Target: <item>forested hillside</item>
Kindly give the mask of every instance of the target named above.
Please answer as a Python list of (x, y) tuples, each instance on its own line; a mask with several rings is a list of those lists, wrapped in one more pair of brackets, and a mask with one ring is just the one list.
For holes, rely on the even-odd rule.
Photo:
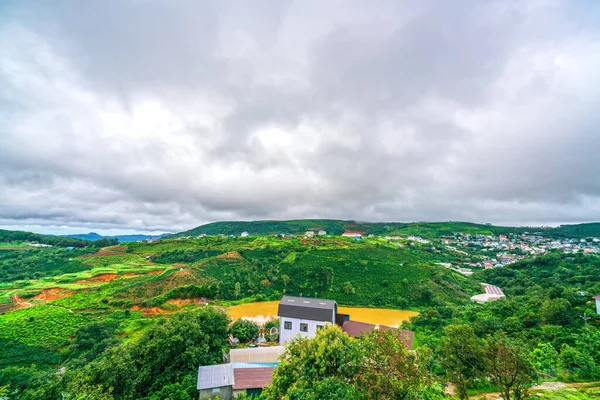
[(307, 230), (316, 232), (323, 230), (332, 235), (340, 235), (345, 231), (354, 231), (367, 235), (371, 234), (378, 235), (384, 234), (395, 235), (416, 235), (428, 238), (437, 238), (459, 232), (474, 235), (500, 235), (530, 233), (559, 238), (582, 238), (600, 236), (600, 223), (590, 223), (574, 225), (564, 225), (554, 228), (530, 227), (510, 227), (464, 222), (413, 222), (409, 223), (391, 222), (367, 222), (335, 220), (316, 219), (312, 220), (266, 221), (243, 221), (217, 222), (199, 226), (193, 229), (176, 234), (175, 237), (205, 235), (231, 235), (238, 236), (243, 232), (247, 232), (251, 235), (304, 234)]
[[(491, 269), (475, 268), (472, 276), (446, 267), (465, 265), (489, 256), (487, 247), (463, 247), (464, 251), (449, 247), (436, 238), (466, 227), (461, 223), (409, 224), (393, 231), (400, 238), (386, 239), (383, 234), (358, 240), (334, 235), (278, 237), (273, 236), (166, 238), (150, 243), (137, 242), (101, 247), (99, 241), (74, 247), (50, 237), (51, 247), (33, 247), (29, 244), (47, 240), (36, 235), (3, 233), (5, 240), (0, 248), (0, 388), (16, 399), (53, 399), (61, 393), (79, 394), (82, 399), (189, 399), (195, 397), (195, 370), (200, 363), (217, 363), (228, 346), (231, 319), (225, 312), (199, 305), (209, 303), (225, 309), (235, 304), (280, 299), (283, 294), (335, 299), (340, 305), (406, 309), (420, 313), (403, 327), (414, 331), (420, 347), (417, 353), (398, 351), (394, 337), (377, 335), (356, 342), (341, 331), (327, 331), (315, 344), (303, 343), (288, 351), (301, 355), (279, 371), (273, 386), (266, 393), (271, 400), (290, 390), (304, 398), (324, 398), (324, 393), (337, 393), (347, 399), (373, 398), (363, 391), (367, 383), (374, 393), (391, 394), (413, 389), (430, 399), (444, 398), (442, 382), (446, 378), (455, 384), (461, 394), (501, 390), (491, 363), (481, 362), (508, 349), (518, 356), (521, 385), (506, 390), (525, 390), (537, 380), (590, 381), (600, 378), (600, 324), (590, 297), (600, 293), (600, 257), (594, 254), (567, 253), (552, 248), (544, 255), (529, 255), (517, 263)], [(335, 353), (319, 354), (317, 348), (344, 345), (342, 353), (361, 360), (367, 353), (394, 360), (395, 370), (380, 370), (367, 364), (355, 364), (352, 370), (325, 373), (314, 370), (315, 363), (326, 365), (343, 360)], [(482, 292), (480, 282), (500, 286), (507, 298), (483, 305), (470, 302), (468, 297)], [(467, 224), (468, 232), (495, 235), (490, 230), (503, 228)], [(380, 379), (382, 374), (404, 376), (404, 386), (396, 386)], [(457, 345), (472, 352), (466, 360), (452, 358)], [(466, 368), (464, 362), (470, 363), (470, 372), (460, 379), (446, 372)], [(428, 242), (409, 239), (410, 234), (431, 238)], [(305, 371), (305, 375), (285, 375), (290, 371)], [(303, 222), (302, 233), (313, 222)], [(582, 392), (578, 399), (593, 398)], [(64, 366), (65, 375), (55, 375)]]

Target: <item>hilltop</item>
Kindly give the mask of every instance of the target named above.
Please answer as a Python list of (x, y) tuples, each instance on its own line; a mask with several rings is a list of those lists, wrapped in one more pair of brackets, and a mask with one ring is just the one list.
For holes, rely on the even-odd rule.
[(165, 233), (158, 235), (131, 234), (107, 236), (92, 232), (85, 234), (78, 234), (60, 235), (63, 237), (75, 238), (90, 241), (95, 241), (105, 239), (112, 240), (110, 239), (115, 239), (119, 242), (130, 242), (161, 238), (170, 234)]
[(284, 234), (288, 235), (303, 234), (308, 231), (318, 231), (322, 230), (331, 235), (340, 235), (346, 231), (358, 232), (364, 235), (372, 234), (377, 235), (415, 235), (430, 238), (436, 238), (458, 232), (474, 235), (498, 235), (532, 233), (544, 236), (581, 238), (590, 237), (600, 237), (600, 223), (590, 223), (567, 225), (563, 225), (554, 228), (540, 227), (512, 227), (466, 222), (412, 222), (408, 223), (398, 222), (367, 222), (347, 220), (317, 219), (304, 219), (281, 221), (272, 220), (252, 221), (227, 221), (210, 223), (173, 235), (175, 237), (206, 235), (231, 235), (238, 236), (243, 232), (258, 236), (265, 235)]

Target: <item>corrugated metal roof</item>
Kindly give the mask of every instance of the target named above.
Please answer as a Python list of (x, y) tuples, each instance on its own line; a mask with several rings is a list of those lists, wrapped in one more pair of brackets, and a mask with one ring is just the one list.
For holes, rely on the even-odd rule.
[(221, 365), (201, 366), (198, 370), (198, 379), (197, 388), (198, 390), (215, 388), (234, 385), (234, 378), (232, 364), (219, 364)]
[(266, 367), (262, 368), (240, 368), (234, 370), (235, 384), (232, 390), (256, 389), (260, 388), (261, 389), (267, 386), (271, 383), (274, 369), (275, 368)]
[(278, 312), (277, 316), (328, 322), (334, 323), (334, 314), (337, 309), (337, 303), (333, 300), (332, 300), (298, 297), (284, 296), (279, 303)]
[(238, 362), (277, 362), (279, 357), (284, 351), (284, 346), (270, 346), (268, 347), (249, 348), (237, 349), (231, 349), (229, 353), (229, 359), (231, 363)]
[(345, 320), (341, 329), (349, 335), (355, 337), (359, 337), (363, 334), (368, 334), (374, 329), (378, 329), (382, 331), (392, 330), (395, 333), (399, 334), (400, 338), (407, 346), (410, 350), (412, 348), (412, 344), (414, 337), (414, 332), (406, 330), (403, 330), (383, 325), (375, 325), (363, 322), (349, 320)]

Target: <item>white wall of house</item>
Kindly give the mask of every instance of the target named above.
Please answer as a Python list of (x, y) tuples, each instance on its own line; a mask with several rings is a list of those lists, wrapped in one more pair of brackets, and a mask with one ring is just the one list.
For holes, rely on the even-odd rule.
[[(280, 317), (280, 336), (279, 341), (280, 345), (285, 345), (283, 344), (298, 335), (300, 336), (312, 338), (316, 335), (317, 326), (323, 326), (328, 322), (293, 318), (285, 317)], [(307, 324), (307, 332), (300, 331), (301, 324)], [(286, 322), (291, 322), (291, 329), (286, 329)]]
[(600, 314), (600, 300), (596, 299), (596, 304), (597, 314)]

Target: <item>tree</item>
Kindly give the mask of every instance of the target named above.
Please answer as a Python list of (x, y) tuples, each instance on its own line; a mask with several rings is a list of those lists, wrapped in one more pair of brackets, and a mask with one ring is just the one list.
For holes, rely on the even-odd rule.
[(408, 349), (398, 333), (377, 331), (357, 339), (351, 338), (337, 326), (329, 324), (316, 333), (316, 337), (312, 339), (299, 337), (288, 342), (278, 368), (274, 372), (272, 384), (264, 391), (266, 399), (306, 400), (337, 399), (377, 399), (381, 398), (400, 399), (440, 399), (444, 398), (442, 386), (436, 383), (430, 369), (431, 351), (426, 348), (413, 353)]
[(239, 319), (234, 322), (230, 328), (230, 333), (241, 342), (248, 342), (257, 338), (259, 334), (259, 328), (258, 324), (252, 321), (244, 319)]
[[(355, 339), (351, 338), (336, 325), (327, 324), (324, 328), (317, 331), (316, 336), (312, 339), (297, 337), (288, 342), (278, 367), (274, 371), (272, 384), (265, 391), (266, 399), (299, 398), (317, 398), (325, 393), (338, 393), (342, 384), (351, 385), (351, 380), (359, 370), (358, 362), (359, 357), (357, 348), (354, 344)], [(287, 396), (289, 391), (292, 395)]]
[(468, 399), (467, 389), (468, 385), (475, 380), (484, 376), (486, 367), (485, 358), (485, 343), (475, 335), (473, 328), (469, 325), (450, 325), (445, 330), (445, 335), (440, 341), (438, 352), (441, 359), (441, 363), (444, 368), (449, 381), (456, 385), (458, 398), (463, 399)]
[(290, 281), (290, 277), (288, 275), (284, 274), (283, 276), (282, 274), (282, 279), (284, 283), (285, 288), (287, 289), (287, 285), (288, 285)]
[(524, 398), (525, 394), (525, 389), (535, 378), (535, 371), (526, 353), (522, 344), (509, 338), (504, 334), (498, 334), (489, 338), (487, 351), (488, 359), (488, 373), (494, 383), (500, 390), (505, 400), (511, 400), (511, 394), (513, 395), (513, 399), (520, 400)]
[(548, 323), (559, 325), (568, 325), (572, 321), (574, 316), (573, 311), (571, 304), (567, 299), (563, 298), (557, 298), (545, 301), (542, 305), (540, 311), (542, 318)]
[(347, 280), (344, 284), (344, 292), (347, 294), (354, 294), (355, 292), (355, 290), (352, 284), (348, 281)]
[(533, 364), (537, 371), (542, 373), (551, 375), (555, 375), (557, 370), (558, 357), (558, 353), (551, 344), (547, 343), (538, 343), (536, 348), (532, 351), (531, 355), (531, 359)]
[[(366, 390), (369, 398), (386, 398), (399, 399), (422, 398), (421, 394), (425, 391), (431, 391), (435, 382), (433, 373), (430, 369), (432, 353), (430, 349), (422, 348), (413, 353), (402, 340), (400, 332), (390, 330), (386, 331), (374, 330), (371, 334), (363, 336), (359, 342), (362, 359), (361, 372), (356, 376), (357, 386)], [(443, 388), (438, 384), (438, 396), (443, 397)]]
[[(199, 365), (212, 365), (222, 361), (222, 351), (228, 347), (227, 336), (230, 319), (226, 313), (212, 307), (206, 307), (176, 314), (169, 319), (160, 321), (146, 331), (138, 341), (108, 348), (102, 356), (88, 364), (83, 368), (68, 369), (63, 378), (63, 392), (75, 398), (81, 393), (80, 388), (85, 387), (89, 394), (89, 398), (110, 398), (129, 399), (144, 398), (152, 394), (160, 393), (164, 389), (169, 397), (174, 392), (180, 392), (177, 382), (193, 382)], [(194, 394), (194, 385), (187, 387), (188, 398)]]
[(559, 360), (559, 367), (565, 370), (570, 374), (578, 378), (588, 379), (594, 377), (595, 367), (595, 363), (593, 358), (588, 354), (581, 352), (577, 348), (569, 346), (568, 344), (562, 344)]
[(241, 287), (240, 282), (236, 282), (234, 288), (234, 297), (235, 295), (236, 299), (239, 298), (239, 297), (241, 293)]

